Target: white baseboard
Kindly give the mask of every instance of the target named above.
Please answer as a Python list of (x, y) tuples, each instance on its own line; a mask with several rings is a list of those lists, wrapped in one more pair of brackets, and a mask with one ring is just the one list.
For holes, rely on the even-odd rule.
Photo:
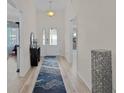
[[(84, 81), (85, 86), (89, 89), (90, 93), (92, 92), (92, 88), (91, 87), (87, 87), (89, 86), (87, 85), (85, 80), (81, 77), (80, 73), (77, 73), (78, 77), (80, 78), (83, 83)], [(116, 89), (113, 88), (112, 91), (112, 93), (116, 93)]]
[(79, 72), (77, 72), (77, 74), (79, 78), (83, 83), (89, 92), (90, 93), (92, 92), (92, 88), (88, 86), (86, 82), (81, 76)]

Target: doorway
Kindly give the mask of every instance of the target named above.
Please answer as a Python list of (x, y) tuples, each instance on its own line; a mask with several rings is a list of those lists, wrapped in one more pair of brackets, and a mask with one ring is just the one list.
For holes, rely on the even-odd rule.
[(41, 51), (42, 49), (41, 54), (43, 56), (58, 56), (60, 54), (59, 47), (60, 43), (59, 45), (59, 38), (60, 40), (59, 35), (59, 30), (55, 27), (49, 27), (47, 28), (43, 28), (42, 31), (42, 42)]
[(20, 68), (19, 67), (19, 58), (20, 54), (19, 56), (20, 52), (19, 46), (20, 38), (19, 23), (20, 22), (16, 22), (8, 21), (7, 24), (7, 56), (8, 60), (11, 56), (11, 59), (13, 57), (16, 61), (16, 68), (18, 73), (19, 71)]
[[(18, 93), (19, 85), (19, 80), (18, 76), (19, 78), (20, 64), (19, 66), (20, 62), (19, 60), (20, 48), (19, 46), (20, 42), (20, 32), (19, 28), (20, 30), (19, 22), (7, 21), (7, 82), (9, 82), (7, 86), (8, 91), (11, 93)], [(14, 86), (16, 87), (13, 87)]]

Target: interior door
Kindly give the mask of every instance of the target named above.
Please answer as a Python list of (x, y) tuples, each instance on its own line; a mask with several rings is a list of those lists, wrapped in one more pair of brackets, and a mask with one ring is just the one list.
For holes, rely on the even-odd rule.
[(58, 56), (60, 54), (59, 49), (59, 41), (58, 43), (59, 39), (59, 32), (57, 28), (49, 27), (48, 28), (44, 28), (42, 31), (42, 39), (43, 37), (42, 42), (42, 48), (41, 46), (42, 51), (41, 49), (42, 54), (40, 55), (45, 56)]

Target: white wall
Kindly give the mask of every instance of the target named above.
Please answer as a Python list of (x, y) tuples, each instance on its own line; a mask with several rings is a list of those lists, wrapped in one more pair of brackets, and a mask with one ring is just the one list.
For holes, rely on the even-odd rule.
[(71, 4), (70, 0), (68, 0), (67, 3), (67, 4), (65, 12), (65, 54), (66, 60), (70, 63), (72, 63), (72, 44), (71, 46), (72, 42), (72, 39), (71, 34), (72, 36), (71, 32), (72, 34), (72, 25), (71, 20), (76, 16), (73, 8)]
[(15, 22), (19, 21), (20, 17), (20, 13), (18, 9), (14, 8), (11, 4), (7, 3), (7, 21), (11, 21)]
[[(40, 45), (40, 46), (42, 46), (42, 31), (43, 28), (53, 27), (57, 27), (59, 32), (60, 32), (60, 36), (59, 34), (60, 38), (60, 39), (58, 43), (59, 43), (58, 46), (59, 44), (60, 54), (62, 57), (64, 54), (64, 34), (65, 30), (64, 26), (66, 26), (64, 24), (65, 20), (64, 22), (64, 17), (65, 13), (64, 15), (64, 10), (59, 11), (55, 11), (55, 16), (51, 17), (49, 17), (47, 16), (47, 12), (42, 11), (38, 10), (40, 11), (37, 11), (37, 20), (38, 24), (37, 22), (38, 28), (37, 34), (38, 38), (38, 41)], [(41, 53), (43, 51), (42, 48), (42, 47), (41, 48)]]
[(30, 41), (30, 33), (32, 32), (36, 33), (36, 24), (37, 26), (36, 21), (36, 11), (35, 4), (34, 0), (18, 0), (17, 3), (19, 5), (17, 5), (22, 14), (21, 17), (21, 22), (20, 27), (21, 25), (20, 30), (21, 30), (20, 33), (20, 76), (25, 76), (25, 75), (28, 71), (30, 68), (30, 56), (29, 52), (30, 53), (29, 49)]
[[(91, 50), (94, 49), (108, 49), (112, 51), (112, 63), (113, 69), (112, 67), (113, 75), (113, 88), (115, 91), (116, 87), (116, 44), (116, 23), (115, 18), (116, 20), (115, 13), (115, 0), (72, 0), (72, 5), (74, 12), (75, 12), (78, 19), (78, 73), (82, 79), (91, 91), (92, 84), (91, 86)], [(67, 6), (67, 8), (66, 17), (66, 21), (68, 24), (68, 19), (72, 17), (72, 16), (68, 8)], [(66, 32), (68, 31), (68, 27), (69, 27), (66, 23)], [(65, 53), (65, 54), (67, 58), (66, 51)], [(66, 42), (65, 44), (67, 44)]]

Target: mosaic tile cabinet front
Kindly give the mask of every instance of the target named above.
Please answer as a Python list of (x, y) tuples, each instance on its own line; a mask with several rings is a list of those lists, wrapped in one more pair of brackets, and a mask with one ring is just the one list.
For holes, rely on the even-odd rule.
[(111, 57), (111, 51), (109, 50), (105, 50), (101, 49), (103, 50), (99, 49), (101, 50), (92, 50), (91, 52), (91, 56), (92, 72), (92, 93), (112, 93), (112, 69), (111, 60), (112, 62)]

